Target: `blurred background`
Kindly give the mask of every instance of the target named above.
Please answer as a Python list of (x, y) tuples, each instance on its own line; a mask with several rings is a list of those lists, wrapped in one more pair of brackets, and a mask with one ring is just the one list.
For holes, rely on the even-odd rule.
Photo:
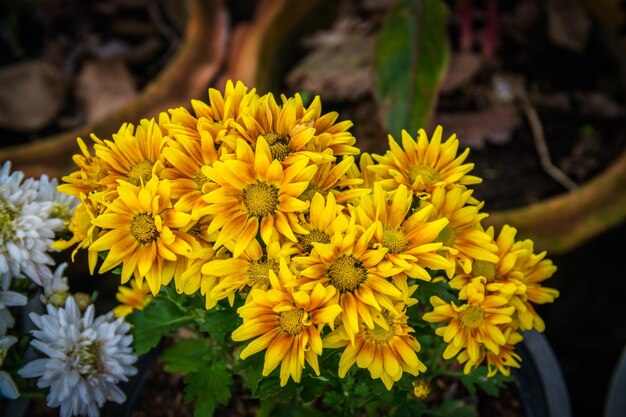
[[(77, 152), (76, 137), (87, 138), (91, 132), (108, 139), (124, 121), (134, 123), (172, 107), (189, 105), (190, 99), (206, 100), (208, 87), (222, 88), (227, 79), (240, 80), (261, 93), (300, 93), (308, 100), (320, 94), (324, 111), (339, 111), (339, 120), (351, 119), (358, 146), (365, 152), (383, 152), (387, 147), (387, 132), (398, 138), (403, 127), (413, 134), (422, 126), (430, 133), (440, 123), (446, 136), (456, 134), (476, 165), (474, 173), (484, 179), (474, 192), (491, 215), (487, 223), (498, 227), (507, 222), (519, 229), (520, 237), (534, 238), (537, 248), (547, 251), (559, 269), (546, 285), (561, 290), (560, 299), (539, 309), (546, 322), (546, 334), (562, 367), (571, 398), (574, 416), (598, 416), (602, 414), (611, 375), (626, 342), (624, 319), (626, 219), (626, 12), (622, 0), (520, 0), (515, 2), (491, 0), (312, 0), (305, 2), (282, 0), (92, 0), (88, 2), (61, 0), (0, 2), (0, 163), (9, 160), (28, 175), (62, 176), (72, 169), (71, 155)], [(71, 265), (78, 287), (90, 288), (98, 278), (83, 278), (84, 264)]]

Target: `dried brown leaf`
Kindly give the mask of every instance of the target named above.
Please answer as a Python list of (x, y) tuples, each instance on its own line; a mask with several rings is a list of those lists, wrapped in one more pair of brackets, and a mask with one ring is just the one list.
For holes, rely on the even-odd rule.
[(591, 28), (591, 22), (589, 17), (583, 7), (579, 2), (570, 0), (549, 0), (547, 3), (548, 27), (549, 39), (557, 46), (579, 53), (585, 49)]
[(51, 123), (61, 109), (65, 99), (66, 81), (59, 69), (43, 60), (31, 60), (0, 68), (0, 127), (16, 131), (35, 131), (42, 128)]
[(134, 80), (123, 61), (119, 59), (111, 60), (92, 60), (86, 61), (78, 77), (76, 95), (78, 100), (85, 111), (88, 123), (97, 120), (111, 113), (133, 99), (137, 94)]
[(502, 144), (506, 143), (511, 139), (513, 130), (517, 128), (522, 122), (519, 112), (513, 104), (506, 105), (493, 106), (477, 112), (465, 112), (442, 114), (436, 114), (436, 123), (445, 126), (448, 131), (455, 132), (462, 146), (467, 146), (474, 149), (483, 149), (487, 142)]
[(441, 93), (449, 93), (465, 85), (472, 80), (481, 68), (483, 61), (481, 55), (467, 51), (462, 51), (452, 55), (446, 76), (440, 88)]

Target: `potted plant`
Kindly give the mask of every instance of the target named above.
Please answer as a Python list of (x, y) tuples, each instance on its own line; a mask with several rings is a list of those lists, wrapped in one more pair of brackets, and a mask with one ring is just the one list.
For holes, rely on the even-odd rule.
[[(477, 388), (495, 395), (524, 359), (517, 353), (524, 331), (545, 329), (533, 305), (553, 302), (559, 291), (541, 285), (556, 269), (545, 253), (536, 253), (531, 240), (518, 240), (513, 227), (482, 229), (482, 205), (472, 197), (472, 166), (464, 163), (466, 153), (456, 154), (457, 138), (442, 139), (441, 127), (429, 138), (423, 130), (417, 139), (403, 131), (403, 149), (393, 142), (389, 153), (373, 161), (363, 156), (356, 166), (353, 156), (359, 152), (347, 122), (336, 122), (336, 113), (322, 113), (319, 98), (306, 105), (298, 95), (277, 102), (271, 94), (260, 95), (240, 83), (228, 82), (224, 91), (210, 90), (208, 103), (193, 101), (194, 112), (179, 108), (135, 126), (125, 124), (109, 141), (94, 137), (93, 152), (83, 145), (75, 159), (78, 168), (64, 177), (59, 190), (81, 200), (68, 224), (71, 236), (57, 242), (56, 247), (88, 250), (90, 270), (101, 274), (114, 270), (126, 284), (119, 298), (128, 307), (116, 311), (121, 316), (130, 311), (134, 350), (143, 355), (176, 330), (186, 328), (160, 356), (168, 370), (185, 374), (185, 400), (195, 402), (196, 415), (209, 415), (230, 400), (232, 386), (242, 386), (257, 399), (258, 414), (387, 413), (394, 415), (435, 415), (445, 413), (471, 414)], [(101, 331), (120, 333), (79, 350), (58, 343), (50, 334), (66, 328), (48, 325), (69, 316), (83, 332), (106, 323), (102, 318), (94, 320), (91, 306), (82, 319), (73, 296), (60, 308), (48, 306), (48, 313), (30, 315), (37, 328), (32, 345), (43, 356), (19, 370), (24, 378), (38, 378), (38, 387), (52, 387), (47, 397), (50, 407), (61, 406), (63, 414), (97, 413), (98, 402), (77, 392), (59, 391), (66, 376), (51, 380), (44, 369), (61, 369), (70, 359), (79, 372), (78, 383), (119, 371), (112, 380), (123, 381), (134, 367), (123, 374), (109, 361), (132, 364), (123, 319)], [(121, 404), (123, 397), (113, 385), (89, 388), (93, 399), (109, 398)], [(97, 347), (106, 340), (120, 346), (102, 351)], [(149, 291), (154, 299), (145, 303)]]

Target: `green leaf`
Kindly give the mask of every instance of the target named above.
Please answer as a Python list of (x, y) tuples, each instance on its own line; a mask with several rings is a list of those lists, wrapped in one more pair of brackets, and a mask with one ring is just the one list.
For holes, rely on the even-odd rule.
[(218, 362), (205, 366), (204, 362), (198, 371), (188, 374), (185, 379), (186, 383), (184, 401), (186, 402), (195, 401), (194, 417), (205, 417), (212, 416), (215, 409), (219, 404), (225, 405), (229, 402), (231, 395), (230, 387), (233, 383), (232, 376), (223, 363)]
[(203, 339), (181, 339), (172, 347), (162, 354), (160, 359), (164, 364), (164, 369), (168, 372), (180, 372), (185, 373), (198, 371), (200, 367), (205, 366), (208, 358), (211, 356), (208, 343)]
[(157, 345), (161, 338), (169, 334), (175, 329), (191, 321), (193, 318), (171, 301), (163, 297), (156, 297), (152, 302), (148, 304), (144, 310), (136, 310), (128, 316), (128, 320), (133, 326), (134, 346), (137, 353), (142, 354), (148, 351), (153, 347)]
[(240, 324), (241, 320), (237, 314), (235, 309), (230, 308), (226, 310), (209, 310), (203, 317), (203, 321), (199, 326), (199, 330), (207, 333), (216, 340), (222, 341), (236, 329)]
[(263, 378), (262, 373), (264, 362), (264, 355), (260, 352), (249, 357), (244, 360), (238, 359), (235, 365), (235, 372), (243, 377), (245, 386), (251, 390), (253, 395), (256, 395), (257, 390), (260, 382)]
[(459, 379), (470, 395), (475, 395), (477, 387), (486, 393), (491, 396), (498, 396), (501, 388), (503, 388), (506, 383), (516, 380), (514, 376), (506, 376), (499, 374), (489, 377), (487, 376), (488, 372), (488, 368), (485, 366), (480, 366), (467, 375), (463, 374), (459, 375)]
[(477, 415), (475, 411), (460, 400), (454, 400), (450, 399), (444, 401), (438, 406), (427, 411), (426, 410), (426, 415), (434, 417), (476, 417)]
[(436, 101), (438, 88), (443, 79), (449, 58), (449, 52), (446, 35), (447, 8), (443, 0), (399, 0), (390, 12), (379, 34), (376, 52), (375, 69), (375, 83), (377, 100), (383, 116), (385, 126), (390, 133), (398, 138), (402, 129), (407, 129), (413, 136), (418, 129), (427, 127)]

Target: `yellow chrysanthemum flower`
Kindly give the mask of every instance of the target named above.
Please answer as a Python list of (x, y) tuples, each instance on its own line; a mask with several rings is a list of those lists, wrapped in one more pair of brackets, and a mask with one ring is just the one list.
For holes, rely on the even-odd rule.
[(254, 147), (259, 139), (263, 138), (269, 146), (272, 159), (280, 161), (285, 167), (289, 166), (303, 159), (310, 160), (315, 163), (328, 162), (336, 158), (332, 155), (314, 151), (308, 145), (316, 133), (315, 129), (299, 122), (296, 116), (298, 103), (295, 99), (289, 99), (281, 105), (277, 104), (272, 94), (270, 93), (261, 97), (258, 101), (258, 106), (248, 112), (242, 114), (241, 123), (233, 122), (232, 126), (236, 132), (232, 132), (223, 139), (233, 148), (237, 139), (243, 138)]
[(308, 283), (302, 284), (302, 288), (309, 288), (319, 283), (338, 289), (337, 297), (342, 308), (341, 320), (350, 338), (354, 340), (354, 335), (359, 332), (359, 324), (362, 320), (370, 328), (374, 328), (376, 319), (380, 326), (386, 326), (386, 322), (381, 318), (380, 314), (371, 314), (371, 308), (380, 313), (385, 308), (400, 316), (393, 303), (404, 298), (402, 292), (386, 278), (403, 271), (399, 269), (378, 270), (378, 266), (388, 250), (372, 248), (372, 241), (377, 225), (375, 224), (357, 236), (357, 228), (349, 228), (345, 234), (335, 234), (329, 244), (313, 243), (313, 250), (309, 256), (294, 257), (294, 261), (299, 263), (302, 270), (300, 279)]
[[(103, 191), (106, 187), (100, 182), (107, 174), (107, 170), (102, 160), (91, 154), (86, 144), (81, 138), (77, 138), (78, 146), (82, 153), (73, 155), (73, 161), (79, 169), (62, 178), (63, 184), (58, 185), (58, 190), (63, 193), (74, 196), (81, 199), (93, 192)], [(98, 144), (103, 144), (103, 142), (92, 134), (92, 139)]]
[(449, 220), (448, 225), (443, 228), (437, 240), (443, 243), (443, 249), (442, 254), (450, 261), (451, 265), (446, 271), (448, 278), (452, 278), (455, 272), (457, 262), (465, 273), (470, 273), (473, 261), (478, 260), (494, 263), (498, 262), (498, 257), (495, 253), (498, 249), (491, 236), (484, 232), (479, 222), (489, 214), (479, 212), (484, 204), (472, 205), (468, 204), (473, 191), (460, 186), (447, 190), (440, 187), (433, 190), (430, 202), (434, 207), (431, 219), (445, 218)]
[(121, 303), (111, 311), (114, 313), (115, 317), (124, 317), (133, 312), (133, 310), (142, 310), (149, 304), (152, 299), (150, 293), (150, 289), (146, 286), (140, 289), (135, 281), (131, 281), (131, 287), (123, 285), (118, 287), (118, 291), (115, 298)]
[(320, 243), (325, 244), (330, 243), (331, 237), (338, 233), (342, 233), (346, 231), (349, 226), (349, 220), (347, 215), (343, 213), (344, 207), (336, 203), (335, 197), (332, 193), (327, 195), (326, 198), (320, 193), (316, 193), (312, 198), (309, 212), (306, 216), (308, 221), (301, 223), (302, 227), (309, 232), (306, 234), (296, 234), (300, 254), (309, 254), (313, 248), (313, 243)]
[(258, 106), (256, 102), (259, 98), (254, 88), (250, 90), (239, 80), (235, 85), (231, 80), (227, 80), (223, 93), (211, 87), (208, 91), (208, 103), (198, 100), (191, 100), (193, 114), (183, 107), (168, 110), (171, 116), (171, 123), (166, 125), (171, 135), (179, 138), (183, 137), (192, 140), (199, 140), (202, 134), (208, 134), (219, 143), (223, 137), (230, 129), (231, 120), (240, 122), (241, 115)]
[[(162, 151), (167, 140), (163, 135), (159, 126), (154, 119), (148, 120), (144, 118), (136, 128), (132, 124), (124, 123), (117, 133), (113, 135), (113, 140), (98, 141), (94, 146), (96, 157), (100, 159), (106, 169), (106, 175), (100, 179), (99, 184), (106, 186), (109, 191), (115, 191), (118, 186), (118, 180), (123, 180), (137, 186), (147, 183), (154, 175), (158, 175), (165, 161)], [(116, 194), (113, 194), (107, 198), (114, 198)]]
[(241, 352), (240, 357), (244, 359), (265, 349), (265, 359), (262, 375), (267, 376), (280, 364), (280, 374), (281, 386), (285, 386), (290, 377), (296, 382), (300, 381), (306, 361), (319, 376), (318, 356), (322, 354), (323, 345), (320, 333), (325, 325), (333, 326), (333, 322), (341, 310), (335, 301), (335, 288), (319, 284), (314, 286), (311, 291), (296, 289), (294, 284), (296, 279), (284, 260), (281, 260), (278, 278), (272, 269), (269, 273), (271, 285), (270, 290), (252, 289), (245, 305), (236, 310), (243, 319), (243, 324), (231, 334), (234, 341), (242, 341), (253, 339)]
[(272, 158), (268, 143), (260, 137), (255, 152), (242, 138), (237, 141), (237, 160), (217, 161), (211, 166), (205, 166), (202, 170), (203, 174), (220, 186), (203, 197), (208, 204), (206, 213), (215, 216), (209, 227), (209, 234), (219, 231), (215, 245), (216, 250), (230, 240), (236, 240), (233, 256), (237, 258), (257, 235), (260, 225), (260, 236), (267, 245), (281, 235), (294, 242), (298, 241), (293, 233), (307, 234), (307, 231), (300, 226), (297, 214), (308, 210), (309, 204), (298, 199), (307, 186), (317, 168), (313, 165), (307, 166), (308, 162), (306, 158), (284, 169), (279, 161)]
[(368, 167), (375, 165), (374, 161), (369, 153), (364, 152), (360, 156), (357, 165), (356, 160), (348, 170), (346, 174), (348, 178), (357, 179), (361, 179), (363, 182), (361, 186), (370, 190), (374, 188), (374, 184), (383, 179)]
[(179, 293), (192, 294), (198, 291), (201, 287), (202, 280), (201, 269), (205, 263), (223, 255), (214, 249), (215, 235), (208, 235), (208, 227), (211, 219), (207, 216), (203, 216), (197, 221), (193, 221), (188, 224), (175, 233), (181, 239), (186, 242), (191, 248), (191, 254), (188, 256), (177, 256), (176, 261), (164, 260), (164, 269), (168, 271), (172, 270), (173, 264), (173, 275), (176, 289)]
[(319, 152), (323, 152), (329, 148), (334, 156), (347, 155), (357, 155), (361, 152), (357, 147), (353, 146), (356, 142), (355, 138), (348, 130), (354, 124), (348, 120), (335, 123), (339, 115), (337, 112), (330, 112), (322, 115), (322, 108), (319, 96), (315, 97), (307, 109), (305, 107), (301, 95), (297, 92), (294, 97), (289, 99), (283, 96), (282, 101), (295, 100), (296, 116), (298, 123), (315, 129), (315, 136), (311, 142), (313, 150)]
[(164, 260), (176, 261), (177, 256), (191, 256), (192, 249), (188, 243), (180, 237), (176, 229), (186, 226), (190, 221), (191, 215), (176, 211), (172, 206), (170, 199), (171, 188), (169, 180), (160, 180), (155, 176), (144, 185), (140, 187), (124, 181), (119, 181), (118, 192), (119, 196), (111, 203), (101, 202), (108, 208), (91, 222), (102, 229), (99, 238), (89, 246), (89, 250), (94, 252), (109, 251), (98, 272), (103, 274), (122, 263), (121, 279), (124, 284), (134, 275), (140, 289), (145, 277), (154, 296), (159, 292), (162, 284), (167, 284), (174, 271), (164, 271)]
[(442, 143), (443, 128), (439, 126), (435, 129), (430, 142), (424, 129), (419, 129), (417, 143), (407, 131), (402, 130), (402, 148), (390, 134), (389, 139), (389, 149), (384, 156), (371, 155), (379, 163), (368, 168), (383, 178), (382, 184), (386, 190), (394, 190), (401, 184), (407, 186), (416, 196), (424, 192), (431, 193), (435, 187), (442, 186), (446, 188), (456, 184), (467, 185), (480, 183), (482, 179), (466, 174), (473, 169), (474, 163), (463, 164), (469, 153), (468, 147), (463, 153), (457, 157), (459, 142), (454, 134)]
[[(246, 288), (268, 289), (270, 285), (269, 272), (278, 273), (281, 259), (291, 264), (290, 259), (297, 252), (292, 242), (287, 242), (281, 245), (278, 241), (271, 242), (266, 248), (266, 254), (257, 241), (253, 240), (243, 253), (237, 258), (231, 257), (224, 259), (216, 259), (205, 263), (202, 267), (201, 272), (203, 281), (210, 281), (203, 285), (203, 295), (206, 290), (207, 308), (211, 308), (221, 299), (228, 298), (232, 306), (235, 293)], [(189, 279), (198, 279), (188, 274)], [(232, 246), (227, 243), (227, 247)]]
[[(69, 220), (68, 229), (72, 234), (72, 238), (68, 240), (61, 240), (56, 241), (52, 244), (51, 248), (55, 250), (65, 250), (72, 246), (76, 245), (71, 255), (72, 262), (79, 249), (87, 249), (98, 236), (98, 232), (92, 221), (102, 211), (103, 207), (81, 193), (79, 196), (82, 202), (75, 208), (72, 218)], [(96, 266), (98, 257), (96, 252), (88, 252), (88, 263), (91, 275), (93, 274)]]
[(176, 206), (178, 210), (191, 213), (196, 218), (200, 216), (207, 203), (200, 197), (218, 187), (202, 173), (202, 167), (211, 165), (220, 157), (214, 140), (208, 132), (203, 132), (198, 140), (182, 137), (176, 137), (163, 150), (163, 154), (169, 165), (161, 172), (161, 178), (170, 180), (172, 185), (172, 199), (176, 200)]
[(521, 357), (515, 352), (516, 345), (522, 341), (523, 337), (517, 330), (517, 326), (507, 325), (503, 331), (506, 341), (505, 345), (500, 347), (500, 353), (496, 353), (487, 350), (487, 355), (488, 377), (492, 377), (499, 371), (502, 375), (509, 376), (510, 374), (510, 368), (520, 368)]
[[(499, 260), (495, 263), (479, 260), (473, 260), (470, 273), (465, 273), (461, 268), (457, 268), (457, 274), (449, 283), (451, 287), (459, 290), (459, 299), (466, 299), (466, 286), (471, 283), (474, 278), (482, 276), (486, 279), (486, 289), (489, 294), (500, 295), (510, 299), (514, 293), (523, 297), (526, 292), (526, 286), (523, 281), (523, 273), (514, 268), (518, 256), (526, 251), (520, 248), (514, 248), (516, 229), (506, 225), (502, 229), (498, 237), (494, 241), (498, 249), (496, 253)], [(486, 232), (493, 240), (494, 237), (494, 227), (489, 227)]]
[(409, 215), (413, 200), (413, 194), (409, 192), (406, 186), (402, 185), (397, 189), (393, 196), (383, 190), (380, 184), (376, 182), (372, 196), (364, 195), (355, 210), (358, 219), (357, 223), (366, 229), (376, 222), (379, 222), (374, 237), (378, 245), (387, 250), (385, 257), (378, 268), (383, 269), (400, 268), (410, 277), (430, 281), (431, 278), (425, 268), (435, 270), (446, 269), (450, 268), (450, 262), (436, 252), (442, 247), (442, 242), (434, 242), (448, 222), (447, 218), (442, 218), (432, 221), (428, 221), (433, 206), (427, 206)]
[(489, 295), (485, 296), (484, 277), (474, 279), (468, 287), (467, 294), (468, 298), (466, 304), (460, 306), (447, 302), (436, 296), (431, 297), (430, 301), (435, 310), (424, 314), (423, 320), (434, 323), (448, 323), (444, 326), (436, 329), (436, 333), (443, 337), (444, 342), (448, 343), (443, 355), (443, 359), (450, 359), (459, 353), (462, 349), (466, 349), (472, 363), (479, 362), (481, 344), (488, 350), (498, 354), (501, 346), (505, 345), (506, 340), (498, 325), (512, 322), (511, 316), (515, 309), (511, 307), (506, 307), (508, 300), (502, 296)]
[(514, 249), (522, 249), (522, 253), (517, 257), (515, 268), (522, 273), (522, 281), (526, 286), (526, 291), (524, 295), (515, 295), (510, 299), (510, 304), (514, 306), (516, 310), (516, 316), (522, 330), (529, 330), (533, 328), (540, 332), (545, 331), (545, 323), (535, 310), (532, 303), (539, 304), (552, 303), (559, 295), (559, 291), (555, 289), (542, 286), (543, 281), (549, 278), (555, 273), (557, 268), (550, 259), (545, 259), (546, 251), (534, 255), (534, 243), (530, 240), (515, 242)]
[(487, 363), (488, 372), (487, 376), (492, 377), (499, 372), (503, 375), (510, 376), (510, 368), (520, 368), (521, 357), (515, 351), (516, 345), (523, 340), (522, 335), (517, 331), (519, 327), (514, 323), (509, 323), (504, 325), (499, 326), (506, 340), (505, 344), (501, 346), (498, 353), (490, 351), (481, 346), (480, 354), (477, 361), (472, 361), (469, 356), (467, 349), (462, 350), (457, 356), (457, 359), (460, 364), (464, 364), (464, 373), (468, 374), (485, 362)]
[[(381, 315), (387, 322), (385, 328), (376, 324), (371, 328), (363, 323), (360, 324), (360, 329), (353, 343), (345, 326), (341, 326), (324, 339), (324, 346), (330, 348), (338, 348), (345, 347), (339, 362), (338, 375), (343, 379), (350, 368), (356, 363), (358, 367), (368, 369), (373, 379), (381, 379), (387, 389), (391, 390), (394, 383), (400, 380), (404, 372), (417, 376), (421, 372), (426, 372), (426, 367), (415, 354), (421, 350), (420, 345), (414, 337), (409, 334), (414, 330), (407, 325), (408, 317), (404, 314), (397, 316), (388, 311), (383, 311)], [(402, 310), (402, 306), (398, 305), (395, 310)]]
[[(364, 181), (359, 178), (350, 178), (346, 175), (348, 171), (354, 164), (354, 157), (346, 157), (340, 162), (333, 161), (318, 164), (318, 168), (316, 173), (311, 180), (307, 188), (300, 197), (303, 201), (310, 201), (317, 192), (325, 196), (330, 193), (334, 194), (337, 201), (341, 203), (356, 199), (362, 195), (371, 192), (366, 188), (358, 188)], [(327, 149), (323, 154), (332, 155), (332, 151)]]

